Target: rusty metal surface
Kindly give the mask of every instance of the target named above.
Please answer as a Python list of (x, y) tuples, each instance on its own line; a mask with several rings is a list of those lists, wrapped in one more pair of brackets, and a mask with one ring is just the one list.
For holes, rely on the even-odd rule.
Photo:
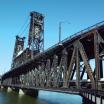
[[(58, 91), (54, 89), (59, 89), (63, 91), (63, 89), (67, 89), (66, 92), (69, 89), (79, 90), (84, 87), (88, 89), (99, 90), (104, 90), (103, 85), (100, 81), (101, 78), (104, 78), (103, 74), (102, 66), (104, 65), (100, 65), (100, 60), (103, 60), (104, 52), (104, 21), (100, 23), (95, 25), (80, 32), (62, 41), (61, 40), (61, 44), (57, 44), (43, 52), (35, 54), (31, 60), (31, 57), (25, 60), (23, 55), (19, 56), (20, 62), (19, 64), (15, 63), (15, 67), (11, 70), (5, 73), (2, 77), (2, 84), (5, 85), (11, 85), (18, 86), (18, 85), (30, 88), (32, 87), (36, 88), (38, 87), (44, 89), (51, 89), (56, 91)], [(89, 62), (92, 58), (93, 59), (95, 63), (95, 69), (93, 70)], [(83, 79), (84, 75), (85, 73), (87, 76), (86, 80)], [(75, 77), (76, 79), (73, 78)]]

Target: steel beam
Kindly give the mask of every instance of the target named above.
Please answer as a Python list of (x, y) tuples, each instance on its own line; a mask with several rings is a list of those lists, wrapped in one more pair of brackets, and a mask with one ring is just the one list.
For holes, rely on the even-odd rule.
[(93, 72), (89, 63), (88, 64), (88, 60), (87, 55), (81, 42), (79, 41), (77, 41), (77, 45), (79, 49), (82, 59), (84, 62), (84, 64), (86, 68), (85, 68), (88, 75), (92, 83), (92, 87), (94, 90), (95, 86), (94, 77), (93, 76)]
[(81, 77), (80, 77), (82, 81), (85, 71), (85, 67), (84, 65), (83, 70), (81, 74)]
[(68, 69), (67, 73), (66, 74), (66, 79), (63, 85), (63, 87), (69, 87), (69, 83), (70, 79), (73, 66), (73, 65), (75, 61), (76, 55), (75, 57), (76, 48), (74, 46), (74, 48), (71, 59)]
[(103, 64), (101, 59), (100, 62), (100, 78), (103, 78)]
[(95, 65), (96, 79), (96, 85), (97, 83), (100, 78), (100, 69), (99, 56), (99, 47), (98, 36), (97, 32), (95, 32), (94, 37), (94, 45), (95, 59)]
[(74, 68), (73, 68), (70, 80), (73, 80), (73, 77), (75, 73), (76, 67), (75, 65)]
[(80, 88), (80, 64), (79, 55), (79, 51), (77, 47), (76, 49), (76, 82), (77, 88)]

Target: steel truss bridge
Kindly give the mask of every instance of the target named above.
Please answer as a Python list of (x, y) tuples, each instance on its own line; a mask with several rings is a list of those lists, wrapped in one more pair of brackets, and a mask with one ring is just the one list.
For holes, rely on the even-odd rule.
[[(96, 103), (100, 98), (100, 103), (98, 104), (104, 104), (103, 100), (104, 96), (104, 78), (103, 71), (104, 41), (104, 22), (101, 22), (97, 24), (79, 32), (71, 36), (57, 44), (42, 52), (40, 52), (36, 54), (31, 58), (26, 59), (22, 54), (18, 64), (14, 65), (11, 70), (5, 73), (2, 77), (2, 86), (25, 89), (46, 90), (62, 92), (69, 93), (81, 94), (83, 96), (91, 100)], [(91, 60), (93, 60), (92, 65), (93, 63), (94, 67), (91, 66)]]

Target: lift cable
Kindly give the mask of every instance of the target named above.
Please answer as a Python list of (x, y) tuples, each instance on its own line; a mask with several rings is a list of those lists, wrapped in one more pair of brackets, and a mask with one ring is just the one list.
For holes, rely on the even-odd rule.
[(21, 27), (17, 35), (22, 36), (23, 33), (25, 29), (26, 31), (27, 26), (28, 25), (26, 25), (29, 20), (29, 16), (28, 16), (25, 21), (23, 25)]
[(29, 23), (28, 23), (23, 30), (20, 35), (21, 37), (25, 31), (26, 31), (29, 26)]

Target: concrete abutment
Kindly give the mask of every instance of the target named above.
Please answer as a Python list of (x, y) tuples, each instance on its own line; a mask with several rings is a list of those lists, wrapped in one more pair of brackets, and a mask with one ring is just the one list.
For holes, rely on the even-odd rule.
[(12, 91), (19, 93), (19, 95), (27, 95), (37, 98), (38, 97), (38, 93), (39, 91), (35, 89), (31, 89), (19, 88), (15, 87), (17, 88), (13, 87), (1, 86), (0, 89), (5, 91), (9, 93), (10, 92), (14, 92)]

